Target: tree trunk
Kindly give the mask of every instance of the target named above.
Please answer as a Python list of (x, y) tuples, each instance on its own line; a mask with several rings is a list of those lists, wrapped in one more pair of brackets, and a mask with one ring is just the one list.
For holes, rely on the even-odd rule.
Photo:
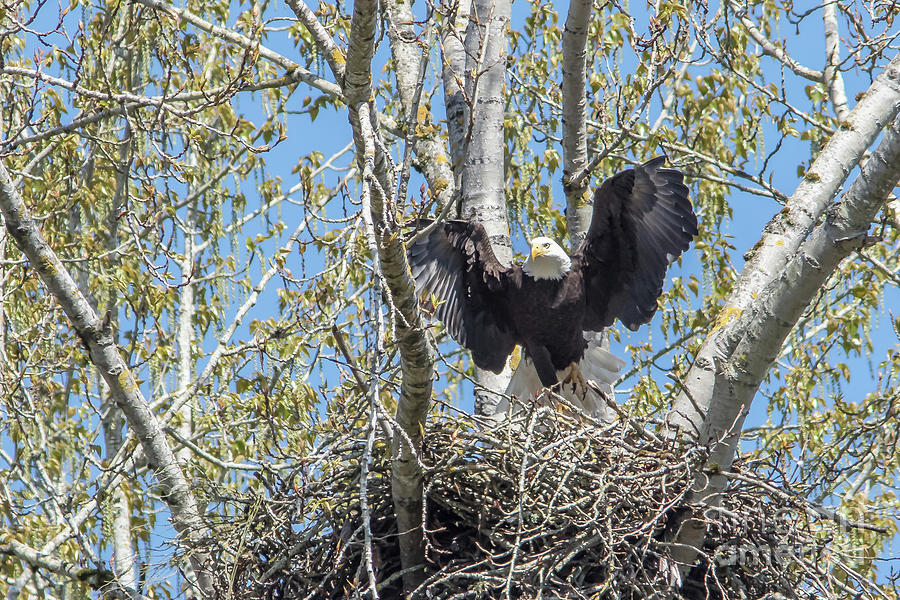
[[(411, 144), (430, 191), (437, 201), (438, 214), (446, 214), (453, 206), (456, 187), (453, 173), (446, 152), (445, 143), (438, 130), (433, 124), (433, 118), (422, 99), (425, 71), (430, 48), (421, 49), (413, 25), (415, 21), (410, 4), (405, 0), (396, 0), (385, 4), (389, 24), (388, 35), (396, 68), (397, 87), (406, 121), (407, 142)], [(401, 186), (402, 197), (397, 198), (397, 204), (404, 205), (408, 202), (405, 192), (405, 186)], [(426, 32), (425, 43), (431, 43)], [(408, 173), (404, 172), (402, 176), (406, 177)]]
[[(111, 501), (113, 506), (112, 538), (113, 554), (113, 571), (119, 585), (137, 594), (137, 580), (135, 574), (134, 546), (131, 534), (131, 507), (124, 489), (117, 487), (114, 491)], [(107, 220), (107, 247), (113, 265), (117, 263), (115, 250), (119, 241), (118, 230), (119, 226), (118, 217), (128, 192), (128, 175), (131, 165), (132, 134), (130, 126), (126, 124), (122, 140), (119, 145), (119, 160), (117, 166), (116, 186)], [(125, 419), (121, 411), (114, 402), (106, 401), (105, 405), (107, 409), (103, 422), (106, 455), (111, 462), (122, 447), (122, 430)], [(118, 345), (118, 307), (114, 297), (110, 297), (105, 308), (116, 337), (115, 341)], [(106, 398), (109, 400), (108, 390), (104, 390)], [(130, 63), (127, 70), (130, 74)], [(87, 290), (87, 284), (82, 289)]]
[[(461, 189), (462, 205), (461, 218), (482, 222), (487, 231), (496, 257), (503, 264), (510, 264), (512, 257), (505, 194), (505, 147), (504, 138), (506, 59), (507, 28), (511, 5), (508, 0), (473, 0), (470, 20), (465, 40), (466, 58), (466, 95), (469, 105), (467, 128), (461, 152), (464, 158)], [(476, 414), (493, 415), (500, 398), (497, 394), (505, 390), (512, 374), (508, 367), (499, 375), (476, 367)]]
[(590, 176), (583, 178), (578, 185), (573, 184), (572, 178), (582, 171), (587, 165), (586, 103), (585, 98), (587, 77), (586, 70), (586, 40), (593, 4), (591, 0), (571, 0), (563, 36), (562, 88), (563, 102), (562, 120), (563, 130), (563, 184), (566, 195), (566, 220), (572, 251), (576, 250), (583, 240), (590, 225), (593, 212), (592, 197), (590, 191)]
[[(830, 203), (849, 174), (871, 144), (882, 131), (884, 123), (894, 120), (900, 107), (900, 54), (895, 57), (846, 119), (847, 127), (835, 132), (781, 212), (766, 226), (762, 239), (753, 251), (714, 327), (701, 348), (666, 419), (670, 434), (680, 431), (711, 447), (707, 470), (694, 481), (695, 499), (715, 507), (726, 482), (720, 472), (730, 468), (749, 406), (767, 370), (802, 311), (796, 306), (808, 303), (840, 259), (859, 245), (872, 218), (897, 180), (900, 158), (897, 154), (896, 123), (886, 133), (877, 153), (880, 157), (873, 165), (866, 164), (845, 198), (836, 206)], [(694, 560), (706, 534), (702, 519), (687, 518), (676, 538), (676, 558), (686, 570)], [(825, 222), (813, 229), (826, 208), (828, 212)]]
[(386, 210), (386, 197), (394, 191), (386, 171), (387, 158), (383, 154), (371, 99), (371, 61), (374, 49), (376, 10), (377, 3), (373, 0), (355, 2), (348, 48), (344, 92), (350, 111), (350, 120), (357, 149), (357, 159), (363, 179), (362, 202), (376, 273), (386, 284), (400, 355), (402, 377), (396, 419), (399, 430), (395, 430), (392, 445), (392, 496), (399, 529), (399, 539), (404, 588), (409, 593), (424, 580), (424, 549), (422, 524), (423, 480), (420, 456), (425, 420), (431, 396), (433, 359), (418, 308), (418, 300), (406, 257), (405, 246), (396, 231), (394, 216)]
[[(466, 95), (466, 52), (464, 32), (468, 25), (469, 13), (469, 5), (461, 1), (457, 6), (456, 17), (445, 21), (445, 29), (441, 32), (442, 66), (442, 77), (452, 170), (455, 181), (461, 182), (462, 174), (465, 169), (465, 151), (467, 131), (471, 112)], [(461, 202), (454, 216), (459, 218), (462, 207)]]

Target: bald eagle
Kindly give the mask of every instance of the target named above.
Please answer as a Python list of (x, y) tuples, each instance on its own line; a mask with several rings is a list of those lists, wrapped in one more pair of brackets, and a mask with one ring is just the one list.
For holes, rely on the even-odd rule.
[(650, 320), (655, 313), (668, 265), (685, 251), (698, 230), (696, 219), (681, 172), (663, 167), (665, 157), (657, 157), (635, 168), (621, 172), (606, 180), (595, 192), (591, 224), (582, 245), (570, 256), (553, 240), (547, 237), (532, 238), (529, 256), (523, 265), (504, 266), (495, 258), (485, 228), (479, 223), (453, 219), (439, 224), (411, 244), (407, 254), (419, 296), (437, 299), (434, 316), (443, 322), (451, 337), (470, 351), (477, 367), (500, 373), (517, 343), (533, 363), (543, 387), (551, 388), (558, 383), (557, 372), (581, 361), (586, 349), (585, 331), (601, 331), (618, 319), (632, 331)]

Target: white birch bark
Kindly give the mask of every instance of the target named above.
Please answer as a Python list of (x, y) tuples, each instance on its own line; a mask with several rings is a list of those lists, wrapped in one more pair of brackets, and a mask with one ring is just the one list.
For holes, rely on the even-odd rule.
[(586, 102), (585, 98), (587, 77), (586, 70), (586, 42), (593, 4), (592, 0), (571, 0), (563, 34), (562, 90), (563, 162), (563, 184), (566, 196), (566, 219), (572, 251), (576, 250), (583, 240), (589, 227), (593, 212), (589, 187), (590, 177), (582, 178), (579, 184), (573, 184), (573, 177), (582, 171), (587, 165)]
[[(117, 583), (126, 589), (137, 590), (137, 583), (135, 569), (134, 548), (131, 533), (131, 507), (123, 486), (118, 486), (112, 493), (113, 520), (112, 524), (113, 570)], [(128, 176), (131, 164), (132, 136), (130, 127), (126, 124), (124, 134), (119, 146), (119, 159), (117, 167), (116, 187), (107, 220), (108, 241), (107, 245), (113, 265), (117, 262), (115, 249), (118, 245), (118, 219), (124, 199), (127, 194)], [(108, 403), (107, 410), (103, 420), (103, 424), (106, 455), (110, 461), (117, 455), (123, 444), (122, 431), (125, 419), (121, 409), (113, 402)], [(106, 312), (117, 330), (117, 306), (112, 297), (107, 303)], [(109, 397), (108, 388), (104, 395)], [(112, 335), (117, 336), (115, 329)]]
[[(445, 209), (451, 208), (456, 186), (443, 141), (437, 128), (433, 126), (432, 117), (421, 98), (424, 74), (423, 53), (413, 26), (415, 20), (410, 3), (406, 0), (393, 0), (384, 4), (388, 19), (388, 36), (395, 64), (394, 72), (402, 108), (407, 120), (406, 133), (418, 160), (418, 164), (437, 202), (439, 214), (446, 214)], [(397, 198), (397, 204), (405, 204), (408, 198)]]
[(498, 260), (507, 265), (511, 261), (512, 253), (506, 216), (505, 181), (505, 146), (503, 136), (505, 109), (504, 96), (506, 76), (506, 30), (510, 13), (510, 0), (474, 0), (472, 13), (465, 41), (466, 51), (466, 94), (471, 104), (465, 142), (464, 170), (462, 180), (462, 218), (470, 220), (477, 220), (485, 226)]
[[(504, 93), (506, 76), (507, 28), (511, 6), (509, 0), (473, 0), (470, 20), (465, 40), (466, 64), (466, 96), (470, 105), (466, 133), (462, 149), (464, 164), (461, 180), (462, 218), (481, 222), (487, 231), (496, 257), (503, 264), (510, 264), (512, 257), (505, 193), (505, 148), (503, 130), (505, 111)], [(499, 375), (476, 367), (476, 413), (489, 416), (494, 414), (500, 399), (499, 393), (506, 389), (512, 372), (507, 368)]]
[[(492, 132), (495, 152), (491, 153), (481, 139), (487, 124), (488, 113), (478, 103), (489, 81), (481, 78), (480, 64), (487, 66), (486, 57), (489, 50), (497, 50), (503, 46), (495, 43), (491, 49), (481, 36), (493, 29), (476, 26), (477, 12), (463, 37), (463, 24), (470, 20), (470, 8), (465, 2), (461, 2), (454, 19), (450, 20), (442, 34), (442, 75), (451, 159), (454, 178), (459, 184), (456, 216), (460, 218), (480, 220), (488, 231), (495, 254), (503, 262), (509, 264), (512, 256), (506, 212), (505, 195), (503, 188), (502, 102), (503, 80), (496, 77), (496, 68), (491, 83), (500, 85), (499, 96), (500, 120), (497, 124), (495, 113)], [(501, 400), (497, 393), (507, 387), (511, 375), (509, 368), (498, 374), (475, 367), (475, 414), (490, 416), (496, 413)], [(495, 187), (493, 193), (478, 194), (481, 177), (487, 177)], [(485, 154), (492, 155), (492, 164), (483, 163)], [(472, 148), (471, 139), (478, 136), (479, 142)], [(496, 144), (495, 130), (500, 137), (500, 145)]]
[(840, 61), (840, 40), (838, 28), (837, 9), (837, 2), (826, 2), (823, 8), (824, 12), (823, 16), (826, 48), (826, 63), (824, 71), (824, 79), (838, 122), (843, 122), (849, 114), (848, 102), (841, 73), (838, 68)]
[(395, 420), (398, 426), (392, 442), (392, 496), (398, 525), (401, 562), (404, 572), (404, 587), (409, 593), (424, 580), (424, 550), (422, 525), (423, 477), (419, 457), (425, 420), (431, 396), (433, 360), (418, 306), (418, 300), (406, 257), (405, 247), (389, 214), (385, 210), (385, 200), (392, 187), (385, 186), (384, 161), (379, 162), (379, 133), (375, 124), (371, 85), (371, 61), (374, 50), (376, 11), (376, 0), (358, 0), (354, 5), (344, 82), (344, 92), (350, 111), (350, 120), (357, 149), (357, 159), (363, 179), (363, 200), (377, 248), (376, 268), (388, 287), (396, 339), (399, 347), (402, 373), (400, 396)]
[[(176, 354), (176, 379), (177, 389), (176, 394), (180, 395), (187, 394), (192, 382), (193, 364), (191, 353), (193, 337), (193, 325), (195, 286), (193, 279), (194, 243), (193, 230), (196, 220), (193, 207), (189, 207), (185, 225), (184, 240), (185, 238), (184, 259), (181, 263), (182, 281), (179, 291), (179, 306), (177, 316), (175, 336)], [(187, 402), (178, 410), (180, 421), (178, 427), (179, 434), (185, 439), (191, 439), (193, 432), (193, 402)], [(189, 465), (191, 458), (190, 448), (182, 447), (175, 453), (183, 466)]]
[[(112, 506), (112, 536), (111, 545), (113, 549), (112, 561), (113, 575), (118, 586), (125, 590), (129, 590), (132, 596), (136, 595), (137, 585), (133, 541), (131, 533), (131, 507), (123, 486), (128, 484), (124, 483), (113, 490), (110, 502)], [(121, 411), (110, 402), (103, 417), (103, 430), (106, 456), (111, 458), (117, 454), (123, 445), (122, 428), (124, 424), (124, 418)]]
[(690, 432), (699, 430), (705, 419), (715, 419), (712, 436), (716, 437), (731, 427), (732, 423), (726, 419), (721, 419), (709, 411), (714, 395), (721, 392), (715, 385), (716, 362), (731, 355), (744, 332), (735, 323), (735, 318), (750, 307), (766, 285), (781, 275), (788, 261), (798, 249), (860, 159), (888, 123), (892, 121), (900, 107), (900, 53), (894, 57), (846, 119), (844, 128), (836, 131), (817, 157), (785, 206), (766, 226), (761, 240), (750, 252), (744, 268), (720, 315), (715, 328), (707, 338), (685, 380), (688, 391), (680, 393), (666, 419), (671, 428)]
[[(673, 409), (668, 418), (669, 425), (697, 430), (700, 442), (711, 446), (706, 469), (693, 481), (694, 499), (710, 507), (717, 506), (726, 481), (722, 472), (730, 468), (747, 410), (768, 369), (780, 353), (784, 341), (810, 302), (844, 257), (865, 245), (868, 227), (900, 178), (900, 121), (895, 120), (874, 153), (841, 201), (828, 207), (823, 223), (811, 231), (790, 256), (774, 255), (782, 266), (761, 285), (761, 278), (756, 277), (752, 298), (745, 298), (740, 308), (720, 319), (717, 327), (708, 338), (685, 381), (685, 388), (675, 406), (693, 414), (694, 420), (688, 421)], [(694, 560), (705, 536), (704, 520), (688, 515), (675, 538), (674, 556), (685, 574)], [(841, 156), (838, 149), (826, 147), (822, 152), (846, 163), (858, 162), (866, 148), (846, 143)], [(895, 69), (886, 84), (894, 90), (895, 104), (883, 108), (896, 118), (900, 90)], [(809, 187), (804, 181), (789, 202), (797, 204), (809, 203)], [(849, 121), (858, 124), (862, 121), (860, 103), (850, 114)], [(840, 185), (838, 181), (830, 180), (835, 189)], [(878, 116), (870, 114), (871, 119), (879, 123)], [(839, 137), (838, 132), (828, 146)]]
[[(454, 193), (455, 185), (443, 146), (443, 141), (437, 133), (437, 128), (430, 128), (422, 111), (413, 111), (417, 91), (421, 85), (420, 71), (421, 59), (418, 40), (412, 25), (415, 21), (409, 4), (405, 1), (386, 3), (385, 8), (388, 18), (388, 35), (395, 64), (394, 72), (396, 76), (402, 107), (407, 118), (408, 134), (431, 191), (437, 199), (438, 206), (449, 206)], [(302, 0), (286, 0), (288, 4), (310, 33), (314, 40), (320, 53), (326, 58), (335, 78), (344, 89), (355, 84), (346, 80), (346, 67), (343, 53), (323, 25), (319, 22), (314, 13)]]
[(464, 38), (469, 16), (469, 4), (462, 0), (457, 6), (455, 18), (449, 19), (441, 33), (442, 67), (442, 80), (451, 159), (451, 166), (455, 181), (460, 180), (465, 164), (464, 155), (466, 134), (470, 111), (466, 98), (466, 51)]
[(342, 85), (345, 73), (345, 58), (343, 53), (325, 28), (317, 19), (314, 12), (301, 0), (286, 0), (286, 2), (311, 34), (321, 55), (325, 58), (337, 82)]
[[(129, 426), (140, 442), (143, 450), (158, 479), (162, 498), (169, 508), (174, 528), (189, 543), (202, 534), (205, 528), (194, 497), (167, 441), (161, 425), (141, 392), (133, 375), (119, 352), (108, 326), (102, 322), (56, 255), (43, 238), (37, 225), (12, 182), (12, 178), (4, 165), (0, 162), (0, 210), (4, 216), (6, 229), (61, 307), (85, 345), (90, 359), (108, 386), (113, 399), (126, 416)], [(211, 578), (202, 570), (206, 559), (204, 553), (196, 552), (191, 554), (192, 565), (198, 574), (199, 591), (204, 596), (212, 595)]]
[[(883, 139), (841, 200), (827, 210), (824, 222), (813, 231), (779, 276), (762, 291), (750, 314), (742, 315), (739, 322), (746, 331), (724, 367), (726, 378), (737, 385), (730, 386), (729, 391), (733, 398), (718, 394), (709, 410), (726, 412), (735, 405), (748, 407), (768, 368), (780, 354), (783, 342), (806, 308), (842, 260), (852, 252), (864, 248), (868, 241), (867, 232), (891, 191), (900, 180), (900, 116), (885, 132)], [(724, 456), (719, 464), (726, 465), (728, 457)]]
[[(176, 359), (176, 394), (180, 396), (187, 395), (192, 383), (194, 363), (191, 353), (193, 337), (193, 320), (195, 309), (195, 287), (193, 270), (195, 255), (195, 231), (197, 219), (195, 204), (198, 199), (192, 194), (189, 186), (188, 195), (192, 200), (187, 207), (184, 229), (184, 258), (179, 265), (182, 275), (182, 284), (179, 290), (179, 304), (174, 335)], [(194, 431), (194, 407), (196, 402), (193, 398), (178, 409), (179, 422), (177, 428), (180, 438), (188, 440), (192, 439)], [(183, 470), (187, 470), (192, 462), (192, 451), (186, 446), (181, 446), (176, 452), (176, 457)], [(197, 575), (191, 564), (183, 564), (185, 578), (190, 588), (197, 585)], [(191, 161), (196, 167), (196, 156)]]

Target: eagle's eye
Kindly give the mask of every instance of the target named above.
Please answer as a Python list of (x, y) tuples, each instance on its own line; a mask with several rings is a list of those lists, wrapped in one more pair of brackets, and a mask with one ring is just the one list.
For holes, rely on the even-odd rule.
[(550, 243), (544, 243), (543, 246), (545, 249), (549, 249), (550, 247)]

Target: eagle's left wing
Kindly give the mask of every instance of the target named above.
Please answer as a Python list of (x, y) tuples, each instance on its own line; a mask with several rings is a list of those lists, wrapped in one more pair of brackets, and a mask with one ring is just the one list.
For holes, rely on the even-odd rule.
[(583, 275), (586, 299), (585, 329), (598, 331), (619, 319), (629, 329), (634, 330), (651, 319), (656, 309), (668, 265), (688, 249), (691, 241), (698, 232), (697, 221), (680, 171), (663, 168), (665, 157), (657, 157), (637, 167), (621, 172), (606, 180), (595, 192), (592, 222), (584, 242), (574, 258)]

